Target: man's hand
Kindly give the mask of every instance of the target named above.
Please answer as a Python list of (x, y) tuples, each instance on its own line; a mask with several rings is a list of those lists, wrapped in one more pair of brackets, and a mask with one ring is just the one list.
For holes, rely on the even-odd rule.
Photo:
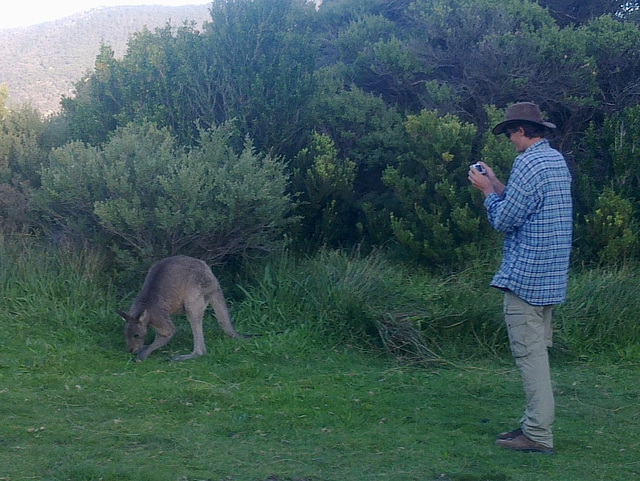
[(480, 173), (475, 167), (471, 166), (469, 171), (468, 178), (472, 185), (476, 188), (482, 192), (485, 197), (494, 192), (495, 192), (494, 188), (492, 184), (491, 178), (495, 179), (495, 174), (491, 168), (487, 166), (484, 162), (478, 162), (484, 169), (486, 173)]

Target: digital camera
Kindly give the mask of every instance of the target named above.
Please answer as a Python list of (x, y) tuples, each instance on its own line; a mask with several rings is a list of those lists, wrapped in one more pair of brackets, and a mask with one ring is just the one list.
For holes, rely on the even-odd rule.
[(470, 166), (471, 168), (475, 168), (479, 173), (486, 175), (486, 171), (482, 165), (478, 163), (475, 163)]

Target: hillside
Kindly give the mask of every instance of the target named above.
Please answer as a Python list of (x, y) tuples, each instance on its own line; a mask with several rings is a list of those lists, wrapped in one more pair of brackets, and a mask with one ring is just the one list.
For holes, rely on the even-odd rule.
[(128, 40), (132, 34), (146, 27), (152, 30), (169, 22), (176, 27), (186, 21), (192, 21), (199, 27), (210, 18), (208, 5), (189, 5), (178, 7), (152, 6), (128, 6), (99, 8), (51, 22), (27, 27), (0, 30), (0, 84), (4, 83), (9, 86), (9, 106), (28, 102), (44, 114), (59, 112), (59, 102), (62, 95), (72, 95), (73, 85), (88, 70), (92, 68), (101, 43), (110, 45), (119, 58), (125, 53)]

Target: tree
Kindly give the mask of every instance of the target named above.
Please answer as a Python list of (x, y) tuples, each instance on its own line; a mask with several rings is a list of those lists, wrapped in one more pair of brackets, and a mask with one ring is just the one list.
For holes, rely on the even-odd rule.
[(593, 19), (607, 14), (611, 16), (623, 19), (640, 7), (640, 2), (635, 1), (617, 0), (538, 0), (537, 3), (541, 6), (547, 8), (550, 13), (560, 26), (564, 26), (585, 24)]
[(68, 125), (71, 138), (95, 145), (105, 142), (110, 132), (114, 130), (118, 124), (117, 117), (121, 110), (120, 84), (117, 61), (112, 48), (103, 44), (96, 59), (93, 72), (87, 75), (75, 84), (75, 97), (63, 97), (61, 101), (62, 115)]
[(309, 33), (315, 11), (313, 3), (302, 0), (273, 0), (266, 2), (243, 0), (215, 1), (211, 10), (212, 21), (205, 26), (206, 50), (205, 62), (208, 66), (208, 74), (213, 80), (214, 95), (212, 99), (215, 118), (203, 119), (212, 125), (233, 121), (238, 129), (253, 139), (258, 149), (278, 154), (294, 155), (304, 144), (299, 141), (311, 132), (305, 132), (306, 105), (314, 90), (313, 73), (315, 66), (315, 45)]

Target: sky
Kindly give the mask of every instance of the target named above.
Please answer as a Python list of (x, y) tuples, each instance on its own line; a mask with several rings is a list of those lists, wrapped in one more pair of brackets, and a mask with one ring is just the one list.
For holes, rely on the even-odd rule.
[(0, 9), (0, 28), (10, 28), (34, 25), (54, 20), (100, 7), (105, 6), (138, 5), (155, 5), (176, 6), (196, 4), (210, 4), (212, 0), (56, 0), (7, 0)]

